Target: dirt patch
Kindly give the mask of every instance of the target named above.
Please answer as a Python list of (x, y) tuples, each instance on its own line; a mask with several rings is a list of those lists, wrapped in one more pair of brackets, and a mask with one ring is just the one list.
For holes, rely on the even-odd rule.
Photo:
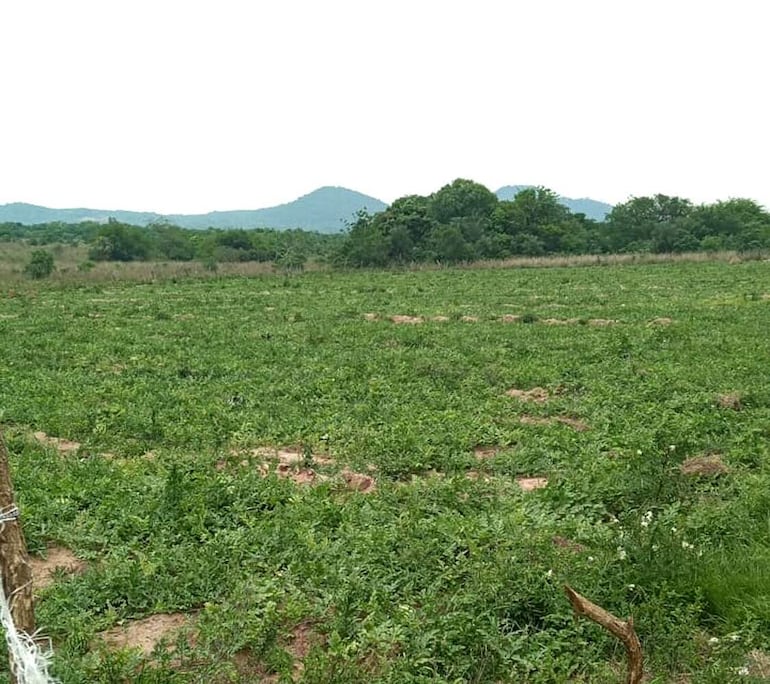
[(394, 315), (390, 317), (391, 321), (396, 324), (402, 324), (413, 325), (420, 324), (424, 322), (423, 318), (419, 316), (398, 315)]
[(518, 477), (514, 479), (521, 489), (526, 492), (532, 491), (546, 487), (548, 483), (547, 477)]
[(718, 407), (735, 410), (741, 410), (742, 406), (741, 395), (736, 392), (720, 394), (716, 398)]
[(495, 457), (499, 451), (499, 447), (493, 446), (487, 446), (479, 445), (474, 448), (473, 452), (476, 459), (480, 461), (488, 460)]
[(579, 432), (584, 432), (589, 430), (590, 428), (587, 424), (578, 419), (567, 416), (556, 416), (554, 419), (555, 422), (565, 425)]
[(491, 477), (487, 475), (476, 470), (473, 469), (466, 472), (465, 475), (466, 479), (472, 480), (474, 481), (489, 482), (491, 481)]
[(570, 551), (573, 553), (580, 553), (586, 550), (586, 547), (578, 543), (559, 535), (555, 535), (552, 539), (554, 546)]
[(591, 429), (588, 425), (578, 419), (572, 418), (568, 416), (542, 417), (526, 415), (522, 415), (519, 419), (520, 423), (527, 425), (540, 426), (545, 426), (557, 424), (561, 424), (566, 425), (579, 432), (583, 432)]
[(549, 395), (548, 391), (540, 387), (535, 387), (529, 390), (523, 390), (515, 388), (511, 388), (505, 392), (506, 396), (512, 397), (524, 401), (543, 403), (549, 399)]
[(461, 317), (461, 321), (463, 322), (474, 323), (479, 322), (479, 318), (476, 316), (465, 315)]
[(256, 467), (263, 478), (267, 478), (272, 471), (281, 479), (289, 479), (300, 485), (314, 485), (329, 480), (328, 476), (315, 471), (310, 465), (322, 466), (336, 464), (335, 460), (330, 457), (311, 453), (307, 459), (303, 449), (296, 447), (258, 447), (253, 449), (241, 450), (234, 449), (230, 451), (229, 458), (218, 461), (215, 466), (216, 471), (222, 471), (233, 465), (233, 459), (237, 460), (237, 466), (245, 468)]
[(597, 318), (599, 319), (590, 319), (587, 321), (587, 325), (599, 327), (604, 327), (614, 325), (618, 323), (618, 320), (608, 319), (603, 319)]
[(436, 315), (438, 316), (432, 316), (430, 320), (434, 322), (447, 322), (451, 319), (449, 317), (441, 315)]
[(372, 476), (362, 473), (355, 472), (345, 468), (340, 473), (349, 488), (362, 493), (367, 494), (374, 492), (376, 489), (376, 481)]
[(546, 325), (570, 325), (579, 323), (581, 319), (577, 318), (562, 319), (556, 318), (549, 318), (545, 319), (542, 319), (541, 322)]
[(516, 323), (521, 321), (522, 317), (518, 315), (508, 314), (504, 314), (506, 315), (501, 316), (499, 320), (505, 323)]
[(684, 475), (711, 476), (721, 475), (729, 473), (729, 469), (722, 459), (721, 454), (707, 454), (686, 459), (680, 466), (680, 472)]
[(149, 656), (157, 645), (163, 640), (171, 641), (178, 632), (191, 624), (193, 617), (183, 613), (172, 613), (170, 614), (155, 614), (142, 619), (126, 621), (123, 625), (116, 626), (99, 634), (108, 647), (116, 650), (121, 649), (139, 649), (144, 656)]
[(753, 677), (765, 679), (770, 679), (770, 655), (758, 649), (754, 649), (747, 654), (746, 666), (748, 670), (748, 674)]
[(50, 436), (40, 430), (33, 433), (33, 438), (43, 445), (53, 447), (62, 454), (69, 454), (76, 453), (81, 447), (80, 443), (63, 438)]
[[(263, 446), (249, 449), (230, 449), (229, 455), (241, 459), (245, 456), (252, 459), (259, 459), (259, 461), (267, 464), (276, 463), (280, 465), (294, 465), (307, 463), (317, 465), (334, 465), (336, 461), (331, 457), (314, 453), (310, 453), (307, 458), (303, 448), (294, 446), (278, 447)], [(227, 461), (223, 460), (217, 463), (217, 469), (222, 470), (228, 465)], [(244, 466), (249, 464), (249, 459), (240, 461), (240, 465)]]
[[(276, 475), (280, 478), (292, 480), (295, 484), (304, 485), (313, 485), (328, 480), (328, 476), (317, 473), (311, 468), (299, 468), (293, 467), (287, 464), (278, 464), (275, 470)], [(269, 468), (260, 467), (260, 471), (263, 477), (267, 477), (269, 473)]]
[(670, 325), (675, 321), (669, 317), (658, 317), (649, 321), (648, 325), (666, 326)]
[(72, 551), (64, 547), (55, 546), (48, 548), (45, 558), (30, 557), (29, 562), (32, 572), (33, 589), (37, 591), (45, 588), (56, 582), (56, 575), (62, 572), (69, 574), (75, 574), (83, 572), (87, 567), (85, 562), (77, 558)]
[(363, 318), (367, 321), (375, 321), (379, 320), (379, 317), (377, 313), (369, 312), (370, 313), (365, 313), (363, 314)]

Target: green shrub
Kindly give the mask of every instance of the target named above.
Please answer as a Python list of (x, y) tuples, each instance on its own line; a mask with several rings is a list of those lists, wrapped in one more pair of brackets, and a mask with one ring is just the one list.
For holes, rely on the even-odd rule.
[(50, 276), (54, 269), (54, 257), (49, 251), (37, 249), (32, 252), (30, 260), (24, 268), (24, 273), (34, 279), (42, 279)]

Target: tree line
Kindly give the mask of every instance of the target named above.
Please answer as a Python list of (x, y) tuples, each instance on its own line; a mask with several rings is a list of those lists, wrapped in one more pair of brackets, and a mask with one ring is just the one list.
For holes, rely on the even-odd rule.
[(614, 207), (601, 223), (562, 206), (556, 193), (542, 187), (525, 188), (509, 201), (500, 200), (487, 187), (470, 180), (458, 179), (428, 196), (410, 195), (398, 199), (384, 211), (372, 215), (361, 211), (342, 234), (328, 235), (298, 230), (185, 229), (160, 221), (143, 228), (119, 222), (52, 223), (29, 226), (12, 223), (0, 224), (0, 241), (21, 239), (33, 245), (58, 244), (87, 244), (89, 259), (102, 261), (164, 260), (218, 262), (251, 261), (273, 262), (289, 268), (301, 268), (309, 258), (342, 267), (372, 267), (425, 262), (450, 263), (521, 256), (700, 251), (746, 251), (770, 249), (770, 213), (751, 199), (734, 199), (696, 206), (687, 199), (662, 195), (633, 198)]
[(412, 195), (398, 199), (383, 212), (374, 215), (360, 213), (335, 256), (337, 263), (352, 266), (379, 266), (407, 262), (438, 262), (451, 263), (481, 259), (498, 259), (516, 256), (538, 256), (562, 254), (592, 254), (637, 252), (746, 251), (770, 248), (770, 213), (751, 199), (735, 199), (697, 206), (686, 199), (659, 194), (651, 197), (637, 197), (616, 206), (601, 223), (561, 205), (557, 194), (543, 187), (523, 189), (510, 201), (501, 201), (484, 186), (469, 180), (458, 179), (428, 196)]

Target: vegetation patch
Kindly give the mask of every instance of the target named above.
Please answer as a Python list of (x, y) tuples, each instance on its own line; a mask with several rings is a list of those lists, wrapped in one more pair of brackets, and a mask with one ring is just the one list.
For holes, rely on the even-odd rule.
[[(118, 266), (111, 280), (102, 262), (70, 286), (58, 266), (48, 279), (16, 278), (0, 291), (0, 410), (25, 536), (34, 556), (54, 543), (95, 561), (86, 572), (57, 571), (36, 602), (37, 625), (54, 643), (53, 671), (62, 682), (225, 682), (229, 681), (384, 682), (614, 682), (621, 659), (616, 641), (589, 623), (574, 623), (564, 583), (623, 619), (633, 615), (651, 681), (723, 684), (746, 680), (747, 653), (770, 649), (769, 548), (764, 521), (770, 508), (767, 428), (770, 309), (755, 297), (770, 265), (761, 261), (614, 260), (508, 267), (289, 273), (221, 268), (215, 273), (145, 277), (152, 263)], [(184, 624), (150, 655), (100, 646), (99, 633), (156, 614), (191, 616)], [(568, 320), (572, 314), (623, 322), (606, 326), (546, 324), (548, 317)], [(550, 396), (545, 403), (504, 396), (511, 386), (530, 393), (539, 382)], [(722, 464), (698, 474), (686, 475), (690, 458), (721, 455)], [(501, 313), (538, 312), (540, 325), (498, 323)], [(390, 311), (420, 314), (424, 325), (391, 325)], [(720, 394), (740, 394), (741, 411), (719, 405)], [(679, 323), (667, 328), (648, 325), (661, 311)], [(65, 458), (58, 447), (62, 439), (83, 445)], [(361, 312), (379, 312), (380, 323), (368, 322)], [(458, 322), (430, 323), (439, 312)], [(466, 313), (484, 322), (464, 325)]]

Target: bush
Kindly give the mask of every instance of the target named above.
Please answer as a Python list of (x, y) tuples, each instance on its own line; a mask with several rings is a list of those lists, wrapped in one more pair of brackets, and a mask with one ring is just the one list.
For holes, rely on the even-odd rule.
[(50, 276), (54, 269), (54, 259), (53, 255), (45, 250), (33, 250), (30, 260), (24, 268), (24, 273), (34, 279), (42, 279)]

